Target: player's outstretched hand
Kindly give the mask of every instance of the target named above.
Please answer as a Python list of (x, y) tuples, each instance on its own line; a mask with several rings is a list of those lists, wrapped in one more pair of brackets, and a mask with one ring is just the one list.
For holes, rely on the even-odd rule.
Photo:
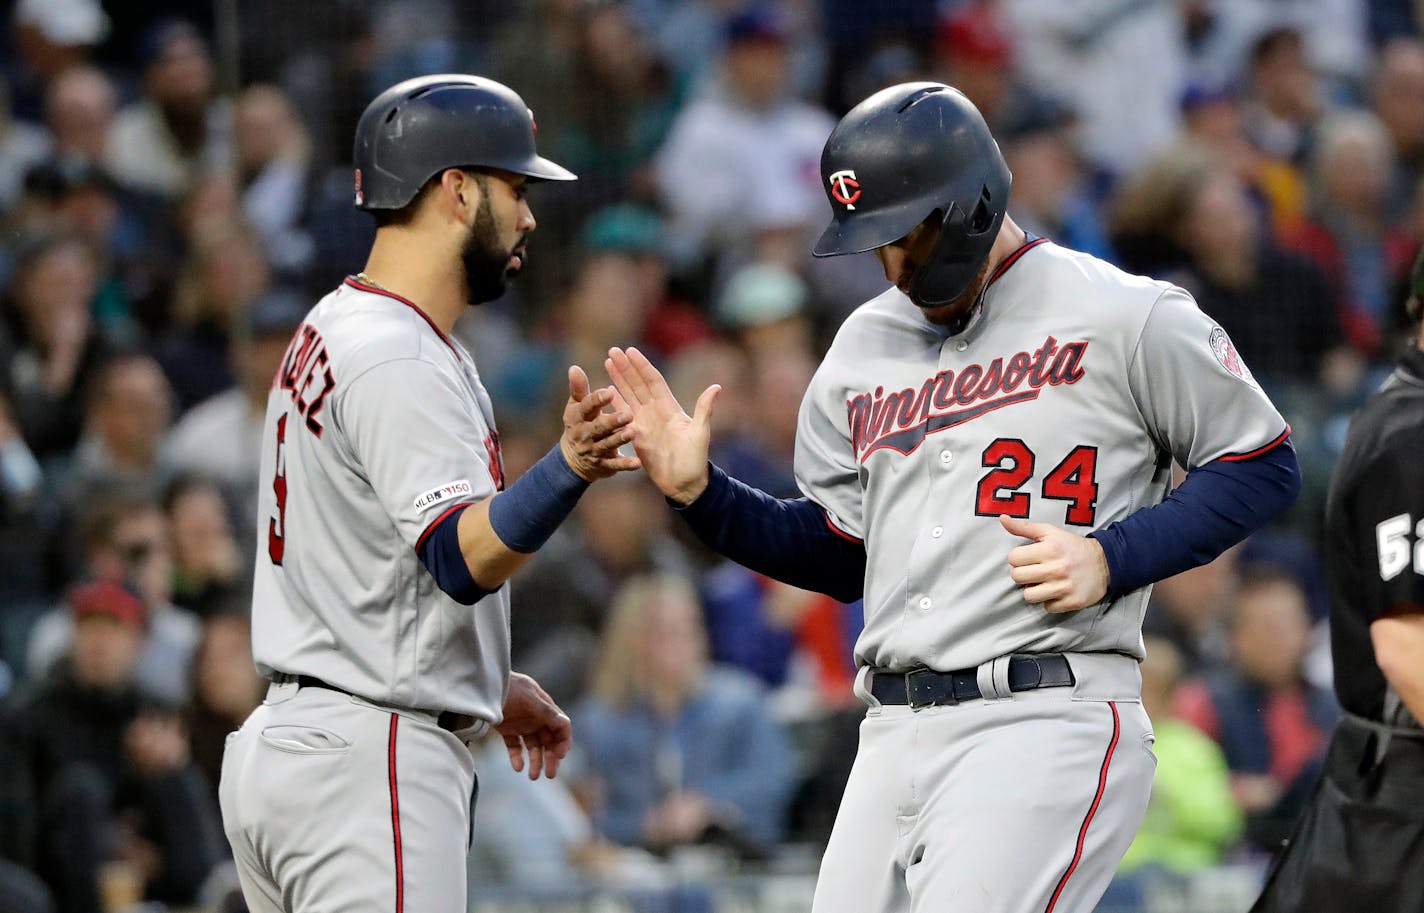
[(1109, 576), (1105, 555), (1096, 539), (1079, 535), (1049, 524), (1001, 515), (999, 519), (1004, 529), (1014, 535), (1033, 540), (1028, 544), (1016, 546), (1008, 554), (1011, 578), (1019, 585), (1027, 603), (1042, 606), (1046, 611), (1056, 613), (1076, 611), (1099, 602), (1106, 596)]
[(664, 378), (654, 365), (636, 348), (623, 349), (614, 347), (604, 365), (633, 416), (634, 446), (650, 478), (664, 495), (682, 504), (690, 504), (702, 493), (708, 482), (707, 463), (713, 405), (721, 389), (720, 385), (711, 385), (698, 397), (692, 416), (688, 415), (673, 395)]
[(619, 472), (638, 469), (642, 465), (637, 457), (619, 455), (618, 448), (634, 439), (633, 414), (617, 401), (617, 391), (610, 386), (591, 391), (587, 376), (581, 367), (574, 365), (569, 368), (568, 374), (570, 395), (563, 412), (564, 433), (559, 441), (565, 460), (573, 471), (588, 482), (607, 477)]
[(529, 780), (537, 780), (541, 774), (550, 779), (555, 777), (561, 762), (572, 746), (572, 730), (570, 720), (535, 680), (521, 673), (512, 672), (502, 722), (495, 728), (505, 742), (513, 771), (525, 771), (527, 753)]

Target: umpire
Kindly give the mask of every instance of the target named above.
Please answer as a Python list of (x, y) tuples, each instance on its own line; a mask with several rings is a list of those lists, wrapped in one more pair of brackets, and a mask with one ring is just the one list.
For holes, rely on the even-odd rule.
[(1413, 265), (1407, 306), (1416, 334), (1391, 377), (1354, 418), (1328, 496), (1326, 543), (1332, 597), (1331, 622), (1335, 688), (1345, 715), (1331, 743), (1322, 779), (1251, 913), (1280, 911), (1414, 913), (1424, 910), (1424, 732), (1418, 721), (1424, 718), (1424, 334), (1418, 329), (1424, 307), (1424, 254), (1423, 250)]

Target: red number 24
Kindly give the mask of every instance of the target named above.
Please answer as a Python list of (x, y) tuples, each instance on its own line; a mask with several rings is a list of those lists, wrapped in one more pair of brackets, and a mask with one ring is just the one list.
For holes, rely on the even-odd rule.
[[(986, 448), (982, 456), (982, 465), (992, 470), (981, 478), (977, 486), (976, 515), (997, 517), (1000, 513), (1023, 519), (1029, 516), (1031, 495), (1017, 490), (1033, 475), (1035, 455), (1022, 440), (1015, 439), (997, 439)], [(1041, 492), (1044, 498), (1068, 501), (1065, 520), (1069, 525), (1090, 526), (1094, 523), (1098, 485), (1095, 478), (1097, 447), (1078, 445), (1044, 479)], [(1004, 489), (1012, 493), (1005, 495), (999, 493)]]

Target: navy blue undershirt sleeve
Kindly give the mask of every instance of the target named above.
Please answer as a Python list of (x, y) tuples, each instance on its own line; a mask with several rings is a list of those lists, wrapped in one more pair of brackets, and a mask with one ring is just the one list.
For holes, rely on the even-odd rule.
[(1301, 484), (1298, 462), (1290, 438), (1286, 437), (1263, 453), (1243, 458), (1222, 457), (1189, 471), (1184, 481), (1159, 504), (1141, 510), (1090, 534), (1102, 545), (1110, 574), (1108, 598), (1113, 598), (1211, 561), (1283, 512), (1296, 500)]
[(445, 593), (462, 605), (472, 605), (491, 592), (480, 587), (471, 574), (459, 544), (458, 528), (459, 520), (463, 512), (469, 505), (463, 505), (440, 518), (434, 526), (426, 530), (417, 547), (417, 554), (422, 564)]
[(864, 544), (832, 527), (823, 508), (809, 499), (779, 499), (728, 476), (725, 472), (710, 463), (708, 487), (690, 506), (672, 504), (702, 542), (715, 551), (756, 572), (791, 585), (830, 596), (846, 604), (862, 598), (866, 559)]

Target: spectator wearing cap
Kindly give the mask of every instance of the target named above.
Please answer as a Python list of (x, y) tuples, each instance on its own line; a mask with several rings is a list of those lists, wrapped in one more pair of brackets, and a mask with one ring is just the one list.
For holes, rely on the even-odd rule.
[(782, 498), (800, 496), (792, 469), (799, 404), (816, 366), (808, 311), (809, 288), (798, 274), (774, 263), (756, 263), (743, 267), (732, 275), (716, 301), (713, 314), (718, 325), (746, 356), (746, 379), (748, 390), (737, 430), (717, 444), (715, 458), (732, 476)]
[(718, 79), (679, 115), (656, 159), (657, 184), (669, 213), (670, 256), (679, 269), (757, 240), (767, 230), (790, 231), (805, 237), (823, 220), (825, 204), (819, 171), (820, 152), (835, 122), (826, 111), (793, 98), (789, 70), (790, 22), (775, 7), (755, 5), (730, 20)]
[(1289, 160), (1271, 155), (1252, 142), (1246, 131), (1246, 109), (1238, 90), (1230, 84), (1203, 78), (1189, 83), (1182, 95), (1181, 106), (1185, 141), (1209, 150), (1246, 182), (1262, 203), (1274, 233), (1289, 230), (1300, 223), (1307, 211), (1307, 188), (1305, 179), (1299, 168)]
[(1071, 136), (1077, 119), (1067, 107), (1049, 97), (1021, 92), (1002, 115), (997, 136), (1013, 177), (1013, 197), (1016, 219), (1027, 231), (1097, 257), (1112, 257), (1088, 184), (1086, 173)]
[(231, 104), (216, 94), (213, 62), (204, 39), (190, 23), (169, 20), (152, 26), (141, 43), (144, 62), (144, 99), (122, 110), (114, 125), (107, 166), (122, 186), (175, 201), (190, 187), (200, 172), (224, 169), (233, 163)]
[(935, 39), (936, 63), (941, 72), (935, 74), (938, 79), (962, 91), (980, 111), (997, 136), (1003, 115), (1020, 88), (1015, 81), (1013, 40), (998, 5), (988, 0), (972, 0), (968, 2), (946, 6), (938, 22)]
[[(145, 602), (149, 623), (135, 679), (144, 693), (175, 707), (187, 698), (189, 665), (200, 633), (197, 616), (172, 604), (173, 560), (168, 520), (161, 506), (150, 498), (122, 490), (102, 491), (78, 510), (72, 534), (81, 546), (78, 556), (80, 574), (104, 580), (128, 580)], [(72, 642), (73, 626), (69, 612), (53, 611), (38, 620), (30, 635), (26, 656), (28, 675), (37, 679), (62, 662)]]
[(100, 870), (110, 863), (128, 867), (149, 899), (181, 904), (192, 902), (210, 871), (224, 855), (216, 811), (200, 775), (192, 765), (178, 716), (145, 693), (136, 679), (150, 621), (143, 597), (118, 582), (101, 580), (71, 589), (66, 601), (73, 625), (73, 642), (66, 659), (45, 678), (33, 680), (10, 717), (10, 731), (20, 751), (38, 818), (35, 853), (39, 871), (55, 895), (58, 913), (91, 913), (102, 908), (99, 898)]
[(110, 21), (98, 0), (17, 0), (13, 15), (15, 59), (9, 68), (17, 114), (29, 120), (40, 121), (45, 87), (60, 73), (87, 60), (95, 47), (105, 40), (110, 31)]
[(293, 289), (279, 287), (259, 298), (245, 315), (246, 329), (234, 339), (234, 364), (238, 374), (238, 385), (212, 396), (187, 411), (173, 428), (166, 445), (166, 458), (180, 472), (208, 474), (218, 480), (237, 504), (255, 504), (260, 462), (260, 432), (272, 380), (288, 345), (309, 308), (304, 298)]
[(637, 269), (641, 297), (647, 314), (641, 336), (652, 350), (670, 358), (685, 347), (712, 340), (715, 334), (704, 313), (692, 305), (670, 294), (668, 286), (668, 266), (663, 239), (665, 227), (662, 217), (654, 210), (638, 204), (624, 203), (603, 208), (589, 217), (581, 235), (581, 248), (590, 255), (627, 257)]

